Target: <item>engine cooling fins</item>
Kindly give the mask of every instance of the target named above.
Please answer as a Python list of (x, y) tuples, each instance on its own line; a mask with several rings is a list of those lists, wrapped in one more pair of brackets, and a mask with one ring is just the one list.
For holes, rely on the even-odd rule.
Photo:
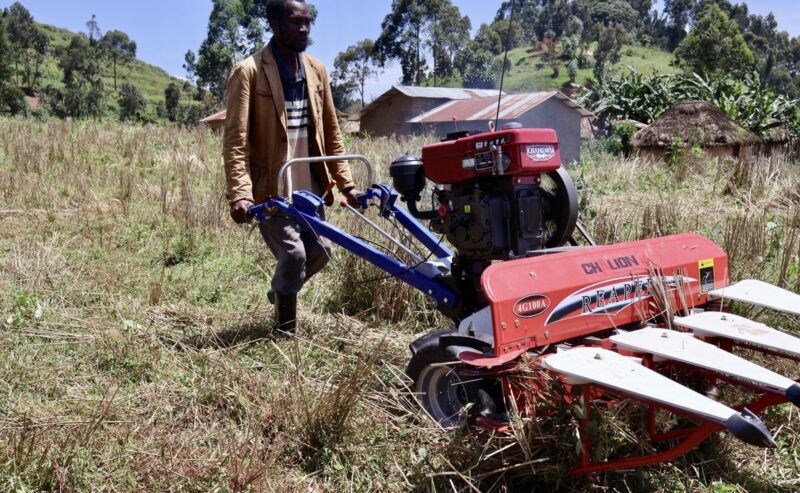
[(745, 408), (741, 413), (732, 415), (726, 422), (726, 427), (732, 434), (745, 443), (755, 446), (765, 448), (776, 448), (777, 446), (769, 431), (763, 422), (753, 413)]

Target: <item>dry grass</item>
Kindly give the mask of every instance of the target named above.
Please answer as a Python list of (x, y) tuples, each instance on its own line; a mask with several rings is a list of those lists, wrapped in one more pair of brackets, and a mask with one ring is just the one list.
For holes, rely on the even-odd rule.
[[(748, 490), (796, 488), (795, 435), (788, 426), (780, 432), (786, 447), (765, 457), (730, 446), (727, 438), (680, 463), (631, 473), (570, 480), (564, 473), (577, 459), (577, 410), (538, 400), (537, 419), (516, 417), (513, 436), (476, 435), (443, 431), (419, 412), (399, 378), (408, 355), (407, 346), (417, 333), (443, 323), (420, 295), (339, 250), (329, 266), (302, 294), (298, 337), (280, 338), (268, 330), (272, 309), (265, 297), (274, 263), (255, 232), (230, 224), (225, 206), (219, 140), (203, 130), (128, 127), (120, 124), (0, 120), (0, 491), (515, 491), (519, 490), (714, 491), (722, 484)], [(666, 170), (637, 160), (622, 161), (601, 156), (582, 166), (584, 216), (596, 237), (612, 242), (697, 228), (741, 255), (732, 270), (798, 288), (797, 167), (775, 163), (768, 172), (750, 171), (746, 180), (727, 187), (732, 170), (726, 163), (690, 168), (683, 180), (674, 180)], [(367, 154), (387, 180), (386, 166), (396, 155), (418, 151), (425, 139), (396, 140), (378, 139), (348, 142), (349, 150)], [(628, 433), (611, 414), (597, 414), (597, 437), (607, 438), (600, 452), (606, 455), (629, 449)], [(331, 210), (331, 221), (374, 240), (378, 240), (341, 211)], [(525, 368), (519, 386), (541, 383), (542, 377)], [(770, 416), (772, 423), (798, 420), (782, 408)], [(741, 469), (737, 461), (764, 460)], [(744, 223), (752, 237), (741, 237)]]

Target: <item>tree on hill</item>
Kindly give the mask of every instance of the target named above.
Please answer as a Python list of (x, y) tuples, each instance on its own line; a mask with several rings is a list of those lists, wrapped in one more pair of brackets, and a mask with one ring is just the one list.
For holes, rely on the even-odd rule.
[(9, 83), (14, 71), (12, 64), (12, 47), (9, 41), (7, 33), (5, 20), (0, 16), (0, 114), (6, 114), (15, 115), (25, 112), (26, 107), (23, 93), (18, 89)]
[(467, 88), (475, 88), (492, 89), (496, 87), (502, 67), (502, 62), (497, 58), (502, 51), (502, 42), (499, 34), (488, 25), (483, 23), (475, 39), (470, 42), (466, 49), (460, 51), (455, 60), (455, 65), (463, 77), (463, 85)]
[[(421, 85), (427, 77), (427, 65), (426, 48), (435, 47), (433, 57), (434, 65), (433, 76), (448, 76), (458, 51), (468, 43), (470, 25), (468, 17), (461, 17), (460, 12), (449, 0), (393, 0), (391, 12), (382, 21), (382, 32), (376, 42), (376, 48), (382, 63), (394, 59), (399, 60), (403, 74), (403, 83), (409, 85)], [(437, 68), (436, 63), (448, 62)]]
[(12, 57), (14, 61), (18, 85), (24, 85), (30, 87), (35, 87), (41, 77), (41, 68), (49, 46), (49, 38), (35, 23), (31, 14), (21, 3), (16, 2), (9, 7), (7, 20), (9, 39), (13, 46)]
[(194, 83), (197, 76), (196, 72), (197, 62), (197, 56), (192, 50), (188, 50), (184, 56), (184, 63), (181, 67), (186, 71), (187, 77), (190, 83)]
[(0, 84), (7, 84), (11, 80), (14, 70), (12, 64), (12, 48), (9, 41), (6, 26), (6, 22), (4, 16), (0, 16)]
[(676, 50), (675, 55), (680, 65), (690, 71), (703, 74), (713, 74), (717, 72), (736, 74), (742, 74), (750, 72), (754, 63), (754, 57), (746, 42), (738, 24), (729, 18), (726, 13), (713, 3), (706, 10), (687, 37), (683, 40)]
[(135, 87), (125, 81), (121, 87), (118, 99), (119, 107), (119, 117), (121, 121), (143, 121), (147, 103), (140, 91)]
[(106, 32), (99, 41), (104, 55), (112, 61), (114, 84), (114, 90), (117, 91), (117, 66), (131, 63), (136, 57), (137, 46), (136, 42), (130, 39), (126, 33), (116, 30)]
[[(514, 21), (515, 27), (521, 34), (520, 41), (524, 43), (532, 44), (541, 39), (538, 33), (540, 22), (540, 12), (538, 0), (514, 0)], [(494, 21), (496, 23), (510, 19), (512, 2), (508, 0), (504, 0), (497, 12)], [(511, 49), (518, 47), (515, 45), (511, 45)]]
[(604, 79), (609, 65), (618, 63), (620, 60), (622, 47), (629, 39), (629, 34), (623, 24), (613, 24), (606, 26), (601, 24), (596, 27), (599, 33), (598, 40), (594, 56), (595, 60), (594, 74), (595, 80), (599, 81)]
[(365, 88), (367, 81), (378, 75), (381, 71), (376, 59), (375, 46), (373, 40), (365, 39), (348, 48), (337, 56), (334, 62), (333, 83), (339, 87), (347, 98), (355, 92), (359, 95), (362, 108), (365, 104)]
[(665, 0), (664, 7), (664, 12), (669, 20), (669, 29), (667, 47), (669, 51), (674, 51), (687, 35), (686, 29), (691, 19), (692, 13), (695, 6), (695, 0)]
[(78, 118), (91, 117), (100, 117), (103, 113), (104, 92), (101, 76), (100, 58), (97, 45), (90, 40), (85, 34), (77, 34), (71, 39), (69, 45), (60, 52), (58, 64), (63, 72), (64, 90), (49, 88), (47, 98), (49, 107), (57, 116)]
[(165, 90), (164, 97), (164, 101), (166, 116), (170, 121), (175, 122), (178, 116), (178, 112), (180, 105), (181, 91), (175, 83), (171, 83)]
[(638, 12), (625, 0), (606, 0), (602, 1), (596, 1), (592, 3), (591, 16), (594, 23), (605, 26), (609, 26), (613, 24), (621, 24), (629, 32), (633, 32), (636, 28), (638, 22), (639, 16)]

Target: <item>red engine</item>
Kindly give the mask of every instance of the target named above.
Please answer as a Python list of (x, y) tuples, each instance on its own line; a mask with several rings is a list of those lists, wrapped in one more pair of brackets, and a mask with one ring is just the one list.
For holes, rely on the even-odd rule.
[(558, 139), (555, 131), (550, 129), (510, 129), (496, 132), (466, 136), (456, 140), (425, 146), (422, 153), (425, 176), (435, 184), (457, 184), (493, 175), (536, 176), (556, 170), (561, 166)]
[[(448, 141), (423, 147), (421, 160), (415, 157), (405, 156), (395, 161), (390, 170), (394, 185), (408, 205), (410, 212), (418, 218), (431, 220), (431, 230), (444, 234), (457, 249), (459, 256), (457, 264), (470, 272), (469, 276), (476, 277), (493, 260), (507, 260), (526, 256), (532, 252), (565, 244), (571, 236), (577, 219), (577, 196), (572, 181), (560, 165), (559, 144), (555, 130), (511, 128), (473, 135), (465, 133), (450, 136)], [(416, 206), (426, 185), (426, 178), (434, 183), (432, 208), (427, 211), (418, 211)]]

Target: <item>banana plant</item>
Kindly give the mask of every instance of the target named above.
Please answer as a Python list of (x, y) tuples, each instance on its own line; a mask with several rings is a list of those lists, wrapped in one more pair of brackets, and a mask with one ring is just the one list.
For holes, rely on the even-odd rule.
[(703, 100), (712, 102), (725, 114), (745, 128), (761, 136), (765, 135), (775, 128), (784, 128), (793, 136), (800, 136), (800, 101), (776, 94), (762, 84), (756, 72), (740, 80), (735, 80), (723, 74), (707, 77), (694, 73), (672, 75), (660, 74), (642, 75), (631, 68), (629, 73), (613, 77), (597, 82), (580, 96), (580, 102), (591, 109), (599, 118), (602, 127), (609, 127), (611, 121), (630, 119), (650, 124), (664, 112), (678, 102), (692, 100)]

